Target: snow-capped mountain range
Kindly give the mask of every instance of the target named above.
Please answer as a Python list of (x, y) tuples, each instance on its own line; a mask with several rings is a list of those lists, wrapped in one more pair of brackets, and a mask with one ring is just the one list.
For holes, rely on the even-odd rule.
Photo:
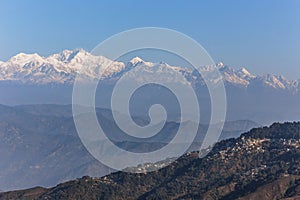
[[(201, 82), (201, 80), (194, 77), (192, 68), (188, 68), (172, 66), (162, 62), (158, 63), (147, 62), (138, 57), (134, 58), (128, 63), (118, 62), (113, 62), (109, 59), (102, 56), (95, 56), (82, 49), (77, 50), (65, 50), (60, 53), (51, 55), (47, 57), (43, 57), (37, 54), (29, 54), (21, 53), (11, 58), (6, 62), (0, 61), (0, 81), (16, 81), (28, 84), (46, 84), (50, 83), (65, 84), (72, 84), (79, 71), (89, 78), (96, 78), (107, 79), (122, 75), (130, 69), (142, 64), (145, 66), (145, 70), (149, 73), (171, 73), (176, 71), (181, 73), (192, 80)], [(221, 61), (217, 65), (223, 77), (225, 84), (235, 86), (242, 88), (247, 88), (251, 86), (257, 86), (280, 90), (288, 91), (294, 93), (298, 93), (300, 80), (289, 80), (282, 76), (273, 75), (269, 74), (261, 76), (252, 74), (245, 68), (243, 68), (236, 70), (223, 64)], [(112, 62), (110, 68), (104, 72), (101, 71), (102, 70), (101, 65)], [(100, 72), (103, 72), (103, 77), (99, 77)], [(169, 81), (177, 81), (174, 75), (174, 80)]]
[[(65, 50), (60, 53), (51, 55), (47, 57), (43, 57), (37, 54), (29, 54), (21, 53), (11, 58), (5, 62), (0, 62), (0, 104), (10, 105), (31, 104), (72, 104), (72, 98), (73, 84), (78, 74), (83, 74), (83, 78), (102, 80), (95, 94), (96, 107), (106, 108), (110, 109), (111, 103), (110, 99), (114, 87), (114, 83), (121, 77), (128, 77), (134, 81), (143, 82), (152, 81), (153, 76), (158, 82), (161, 78), (164, 83), (169, 82), (178, 84), (192, 84), (198, 96), (201, 108), (201, 120), (205, 123), (209, 123), (211, 109), (210, 104), (210, 95), (203, 80), (197, 71), (190, 67), (172, 66), (163, 62), (154, 63), (145, 61), (137, 57), (133, 58), (128, 62), (114, 62), (109, 59), (102, 56), (95, 56), (81, 49), (77, 50)], [(299, 120), (300, 112), (299, 101), (300, 103), (300, 80), (289, 80), (284, 77), (270, 74), (264, 75), (256, 75), (249, 72), (246, 68), (234, 69), (220, 62), (216, 64), (220, 72), (226, 88), (227, 106), (226, 120), (236, 120), (245, 119), (255, 121), (263, 124), (276, 121)], [(168, 107), (170, 112), (171, 120), (176, 120), (178, 116), (177, 104), (173, 96), (160, 88), (150, 87), (143, 87), (140, 92), (136, 92), (131, 102), (132, 108), (132, 112), (134, 116), (143, 116), (147, 113), (146, 108), (154, 103), (158, 103)], [(212, 66), (197, 66), (203, 73), (211, 74)], [(220, 77), (212, 76), (210, 82), (217, 83), (220, 81)], [(107, 71), (103, 71), (103, 65), (111, 64)], [(178, 76), (179, 73), (185, 77), (184, 83), (182, 76)], [(141, 71), (135, 69), (142, 69)]]

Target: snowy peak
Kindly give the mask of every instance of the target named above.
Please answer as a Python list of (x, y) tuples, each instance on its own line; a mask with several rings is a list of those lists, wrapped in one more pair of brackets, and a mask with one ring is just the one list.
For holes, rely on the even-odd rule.
[(241, 68), (237, 70), (235, 70), (232, 68), (220, 62), (217, 65), (223, 77), (223, 81), (227, 84), (246, 88), (250, 86), (250, 85), (254, 86), (254, 87), (259, 85), (265, 87), (274, 89), (279, 90), (286, 90), (294, 93), (298, 92), (299, 81), (291, 81), (282, 76), (278, 76), (269, 74), (261, 76), (254, 75), (249, 72), (246, 68)]
[(99, 74), (101, 74), (100, 67), (98, 67), (106, 63), (112, 63), (110, 71), (105, 72), (105, 76), (110, 76), (117, 71), (121, 71), (124, 67), (124, 64), (119, 62), (114, 62), (102, 56), (95, 56), (81, 49), (72, 51), (70, 50), (64, 50), (62, 53), (54, 54), (46, 58), (42, 57), (37, 54), (29, 54), (21, 53), (13, 57), (9, 61), (5, 62), (0, 65), (0, 80), (20, 81), (24, 83), (38, 84), (57, 83), (73, 83), (78, 73), (84, 73), (84, 75), (93, 79), (95, 78), (99, 78)]
[(264, 76), (263, 75), (264, 83), (267, 85), (276, 89), (277, 88), (286, 89), (285, 83), (289, 83), (287, 82), (285, 82), (287, 81), (281, 78), (281, 80), (279, 80), (277, 76), (269, 74), (268, 74)]
[(245, 68), (242, 68), (238, 70), (238, 74), (242, 75), (240, 76), (246, 76), (244, 77), (248, 76), (252, 76), (249, 71)]
[(55, 54), (51, 56), (49, 56), (49, 58), (53, 58), (59, 61), (66, 63), (70, 61), (72, 57), (73, 59), (74, 55), (74, 54), (76, 54), (76, 52), (69, 50), (65, 50), (60, 53), (56, 54)]
[(55, 59), (64, 63), (68, 63), (72, 61), (72, 60), (77, 58), (78, 59), (82, 58), (83, 60), (86, 57), (88, 57), (92, 55), (88, 52), (82, 49), (77, 49), (73, 51), (71, 50), (65, 50), (57, 54), (54, 54), (48, 57), (50, 59)]
[(216, 65), (218, 68), (223, 68), (224, 67), (224, 63), (219, 61)]
[(44, 58), (43, 58), (37, 54), (36, 53), (32, 54), (30, 54), (20, 53), (16, 55), (9, 59), (8, 63), (14, 64), (20, 66), (25, 65), (27, 63), (34, 61), (38, 61), (42, 62)]
[(244, 80), (248, 81), (248, 85), (249, 84), (249, 80), (250, 81), (255, 78), (256, 78), (256, 76), (252, 74), (245, 68), (242, 68), (238, 70), (237, 69), (236, 73), (238, 77)]
[(141, 58), (137, 57), (135, 57), (128, 62), (130, 63), (132, 63), (130, 64), (135, 65), (139, 63), (144, 63), (144, 62)]

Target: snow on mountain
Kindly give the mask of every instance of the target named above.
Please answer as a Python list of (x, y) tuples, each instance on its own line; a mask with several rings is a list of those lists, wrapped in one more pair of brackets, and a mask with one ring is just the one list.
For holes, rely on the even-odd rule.
[(131, 63), (133, 65), (137, 65), (139, 63), (143, 63), (144, 62), (141, 58), (137, 57), (135, 57), (128, 62)]
[(238, 70), (237, 71), (237, 75), (242, 78), (248, 80), (256, 77), (256, 76), (251, 74), (246, 68), (242, 68)]
[(280, 81), (278, 78), (278, 77), (268, 74), (264, 76), (264, 82), (265, 84), (274, 88), (277, 88), (286, 89), (286, 87), (284, 83), (285, 82)]
[[(19, 81), (26, 83), (37, 83), (41, 84), (54, 83), (70, 83), (74, 82), (75, 78), (78, 73), (82, 73), (90, 78), (98, 78), (101, 71), (105, 77), (109, 77), (114, 73), (123, 70), (125, 66), (124, 63), (118, 62), (113, 62), (110, 60), (102, 56), (95, 56), (81, 49), (82, 50), (69, 51), (71, 50), (66, 50), (58, 54), (55, 54), (48, 57), (42, 57), (36, 54), (27, 54), (21, 53), (13, 57), (6, 62), (0, 65), (0, 80), (4, 80)], [(110, 63), (112, 62), (112, 64), (109, 71), (102, 72), (101, 65)]]
[(247, 87), (249, 85), (249, 81), (248, 80), (244, 78), (244, 74), (238, 73), (232, 68), (231, 68), (227, 66), (223, 65), (222, 67), (219, 67), (219, 69), (222, 75), (223, 75), (223, 79), (225, 82), (239, 86), (242, 86)]
[[(77, 49), (75, 50), (65, 50), (59, 53), (51, 55), (47, 57), (43, 57), (36, 54), (30, 54), (20, 53), (10, 59), (6, 62), (0, 62), (0, 80), (5, 81), (19, 81), (24, 83), (37, 84), (60, 83), (66, 83), (70, 84), (74, 82), (77, 74), (81, 73), (85, 76), (94, 79), (108, 79), (113, 77), (120, 76), (130, 70), (139, 66), (143, 66), (143, 74), (146, 76), (135, 76), (136, 80), (149, 79), (150, 74), (160, 75), (161, 78), (171, 82), (174, 81), (181, 81), (178, 76), (178, 72), (182, 74), (190, 81), (196, 81), (203, 82), (200, 77), (195, 76), (194, 71), (190, 68), (186, 68), (171, 66), (163, 62), (157, 63), (147, 62), (138, 57), (135, 57), (126, 64), (122, 62), (113, 61), (102, 56), (96, 56), (82, 49)], [(297, 93), (300, 86), (298, 81), (291, 81), (282, 76), (277, 76), (268, 74), (263, 76), (257, 76), (252, 74), (245, 68), (235, 70), (221, 62), (216, 64), (222, 76), (223, 80), (226, 84), (247, 88), (250, 85), (259, 84), (265, 87), (282, 90), (288, 90)], [(208, 66), (204, 67), (201, 67), (201, 70), (208, 71), (212, 70), (212, 66)], [(108, 70), (104, 71), (102, 66), (110, 64)], [(217, 82), (220, 80), (212, 80), (212, 82)], [(100, 74), (104, 75), (100, 78)]]
[(127, 64), (128, 69), (132, 69), (129, 73), (124, 75), (129, 79), (133, 79), (138, 82), (142, 83), (143, 82), (151, 82), (151, 80), (155, 80), (160, 82), (163, 83), (170, 82), (168, 83), (173, 83), (192, 84), (183, 77), (186, 77), (186, 75), (191, 76), (192, 70), (190, 69), (175, 66), (171, 66), (166, 63), (162, 62), (158, 63), (146, 62), (141, 59), (141, 58), (136, 57), (129, 61), (128, 66)]
[(57, 82), (61, 82), (61, 80), (65, 78), (69, 78), (70, 70), (66, 66), (61, 63), (57, 61), (47, 59), (36, 54), (28, 54), (20, 53), (1, 65), (0, 80), (14, 80), (23, 82), (42, 83)]
[(65, 50), (60, 53), (54, 54), (48, 57), (51, 59), (53, 58), (53, 59), (66, 63), (70, 62), (70, 60), (76, 56), (77, 53), (78, 55), (78, 50), (76, 51), (69, 50)]
[(219, 68), (223, 68), (224, 67), (224, 63), (223, 62), (219, 62), (215, 65)]

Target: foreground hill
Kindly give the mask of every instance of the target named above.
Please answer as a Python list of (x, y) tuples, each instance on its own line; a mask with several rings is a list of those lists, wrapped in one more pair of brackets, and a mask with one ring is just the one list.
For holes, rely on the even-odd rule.
[(132, 174), (121, 172), (114, 173), (101, 178), (97, 178), (85, 177), (60, 184), (55, 187), (47, 189), (43, 188), (35, 188), (26, 190), (2, 193), (0, 195), (0, 199), (273, 199), (300, 199), (300, 122), (296, 123), (286, 123), (282, 124), (276, 123), (269, 127), (259, 128), (255, 128), (236, 139), (230, 139), (224, 140), (216, 144), (211, 152), (203, 158), (200, 159), (197, 152), (186, 154), (170, 165), (158, 171), (150, 173)]

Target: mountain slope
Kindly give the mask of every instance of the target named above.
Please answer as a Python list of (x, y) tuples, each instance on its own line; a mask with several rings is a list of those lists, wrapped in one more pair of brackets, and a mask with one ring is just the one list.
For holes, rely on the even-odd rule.
[[(0, 105), (0, 187), (3, 191), (33, 187), (37, 185), (47, 187), (55, 185), (58, 183), (87, 175), (92, 176), (102, 176), (108, 174), (110, 170), (96, 160), (90, 155), (82, 144), (77, 134), (73, 120), (72, 115), (71, 105), (27, 105), (11, 107)], [(111, 111), (104, 109), (97, 109), (99, 119), (105, 127), (111, 138), (115, 138), (116, 144), (128, 149), (140, 149), (144, 150), (161, 145), (168, 140), (168, 137), (175, 131), (178, 124), (173, 122), (166, 125), (167, 134), (160, 140), (141, 144), (137, 141), (133, 141), (117, 135), (118, 131), (112, 121)], [(236, 121), (234, 122), (225, 123), (226, 130), (224, 132), (222, 137), (236, 136), (249, 129), (259, 125), (250, 121)], [(201, 125), (201, 131), (205, 131), (206, 126)], [(199, 148), (199, 143), (192, 146), (195, 149)], [(145, 119), (138, 119), (142, 124)]]
[(29, 186), (41, 185), (45, 186), (50, 185), (54, 185), (58, 182), (72, 179), (82, 175), (90, 174), (101, 175), (107, 173), (107, 168), (99, 163), (91, 157), (82, 145), (76, 133), (72, 118), (52, 116), (35, 115), (10, 107), (4, 106), (0, 106), (0, 161), (0, 187), (3, 191), (12, 188), (25, 188)]
[(205, 158), (199, 158), (196, 152), (186, 154), (170, 165), (158, 171), (144, 174), (130, 174), (122, 172), (118, 172), (101, 178), (95, 178), (85, 177), (68, 182), (60, 184), (55, 187), (47, 189), (36, 188), (23, 191), (19, 191), (4, 193), (0, 193), (0, 199), (5, 199), (9, 198), (18, 199), (27, 199), (28, 195), (33, 199), (271, 199), (295, 199), (300, 196), (300, 122), (296, 123), (286, 123), (282, 124), (276, 123), (269, 127), (259, 128), (253, 129), (236, 139), (230, 139), (222, 141), (216, 144), (211, 152)]

